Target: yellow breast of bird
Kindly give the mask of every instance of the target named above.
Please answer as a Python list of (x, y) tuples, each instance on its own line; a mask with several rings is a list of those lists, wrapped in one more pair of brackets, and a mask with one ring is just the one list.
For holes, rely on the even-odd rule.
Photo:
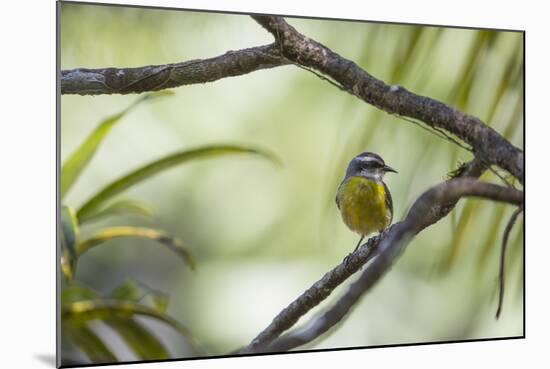
[(391, 218), (390, 211), (386, 202), (386, 193), (384, 185), (363, 177), (350, 177), (341, 184), (337, 193), (337, 200), (344, 223), (352, 230), (362, 235), (367, 235), (371, 233), (381, 231), (388, 226)]

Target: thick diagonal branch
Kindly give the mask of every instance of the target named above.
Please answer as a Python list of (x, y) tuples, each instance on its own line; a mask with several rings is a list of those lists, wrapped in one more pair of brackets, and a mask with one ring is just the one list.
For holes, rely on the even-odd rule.
[(412, 93), (400, 86), (390, 86), (370, 75), (353, 62), (342, 57), (323, 45), (301, 34), (280, 17), (268, 16), (253, 16), (255, 20), (272, 33), (276, 40), (275, 44), (228, 52), (223, 55), (208, 59), (187, 61), (180, 63), (132, 68), (110, 68), (88, 69), (83, 68), (61, 71), (61, 94), (77, 94), (82, 95), (138, 93), (214, 81), (222, 78), (245, 74), (258, 70), (285, 65), (290, 61), (302, 67), (311, 68), (332, 79), (341, 88), (386, 112), (417, 119), (435, 128), (443, 129), (455, 135), (470, 145), (474, 153), (489, 164), (495, 164), (508, 171), (523, 183), (524, 171), (523, 152), (512, 145), (500, 135), (477, 118), (463, 113), (439, 101)]
[(263, 46), (235, 51), (230, 51), (222, 55), (207, 59), (201, 59), (178, 63), (162, 65), (155, 65), (133, 68), (110, 68), (88, 69), (83, 68), (61, 71), (61, 94), (95, 95), (102, 94), (120, 94), (139, 93), (147, 91), (153, 91), (186, 85), (211, 82), (222, 78), (246, 74), (257, 70), (271, 68), (287, 64), (289, 62), (280, 56), (278, 45), (272, 44)]
[[(300, 318), (330, 295), (335, 288), (341, 284), (374, 256), (382, 238), (387, 237), (387, 233), (370, 238), (362, 247), (347, 257), (347, 261), (337, 266), (327, 273), (278, 314), (267, 328), (257, 335), (248, 346), (242, 349), (241, 353), (253, 352), (268, 345), (285, 331), (293, 326)], [(452, 210), (456, 203), (451, 201), (433, 207), (431, 212), (423, 218), (423, 228), (427, 227), (444, 217)], [(465, 177), (478, 178), (486, 169), (479, 159), (474, 159), (472, 162), (465, 164), (455, 173), (455, 177)]]
[(306, 325), (306, 328), (279, 338), (264, 341), (264, 347), (256, 341), (246, 348), (243, 352), (267, 352), (286, 351), (312, 341), (341, 321), (365, 293), (389, 270), (396, 259), (403, 251), (413, 236), (429, 225), (446, 215), (461, 197), (472, 196), (513, 204), (519, 206), (523, 204), (523, 193), (512, 188), (481, 182), (472, 177), (451, 179), (430, 189), (417, 199), (403, 221), (394, 225), (378, 240), (377, 255), (362, 273), (358, 280), (352, 283), (345, 294), (329, 309)]
[(293, 62), (316, 70), (329, 77), (347, 91), (376, 107), (389, 113), (417, 119), (433, 127), (443, 129), (455, 135), (471, 146), (475, 155), (479, 156), (490, 164), (495, 164), (508, 171), (523, 183), (524, 171), (524, 159), (523, 152), (514, 146), (494, 130), (475, 117), (463, 113), (439, 101), (428, 97), (417, 95), (399, 86), (390, 86), (372, 76), (353, 62), (339, 55), (320, 43), (315, 41), (300, 33), (281, 17), (271, 16), (252, 16), (255, 20), (274, 36), (280, 47), (284, 56)]

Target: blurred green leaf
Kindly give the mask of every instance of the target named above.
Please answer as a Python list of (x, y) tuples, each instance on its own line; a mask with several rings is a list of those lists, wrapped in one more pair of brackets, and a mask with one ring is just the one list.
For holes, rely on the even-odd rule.
[(62, 167), (61, 174), (61, 196), (63, 197), (69, 190), (93, 157), (100, 145), (111, 130), (130, 110), (142, 102), (165, 96), (170, 96), (174, 94), (171, 90), (167, 90), (145, 94), (122, 111), (107, 118), (100, 123), (97, 127), (65, 162)]
[(117, 300), (126, 300), (134, 302), (138, 302), (146, 294), (143, 290), (137, 283), (136, 281), (132, 280), (127, 280), (115, 288), (110, 295), (111, 298)]
[(104, 321), (123, 338), (125, 342), (137, 356), (140, 360), (159, 360), (171, 357), (166, 348), (156, 336), (151, 331), (138, 321), (132, 318), (108, 318)]
[(66, 206), (63, 206), (61, 210), (61, 243), (62, 247), (61, 254), (61, 269), (64, 276), (67, 281), (71, 281), (74, 277), (77, 259), (76, 244), (78, 242), (79, 234), (79, 227), (74, 209)]
[(421, 26), (414, 26), (407, 32), (401, 33), (401, 37), (396, 47), (394, 54), (395, 61), (393, 65), (393, 69), (391, 73), (391, 78), (390, 82), (393, 84), (398, 84), (403, 83), (404, 77), (406, 75), (407, 67), (410, 67), (412, 54), (416, 50), (422, 35), (428, 28)]
[(494, 125), (493, 121), (496, 113), (499, 107), (502, 103), (503, 96), (508, 92), (515, 88), (517, 77), (519, 72), (520, 75), (522, 70), (521, 65), (521, 61), (522, 59), (519, 55), (514, 58), (510, 58), (506, 64), (505, 68), (501, 75), (499, 83), (495, 90), (495, 92), (488, 115), (485, 119), (488, 125)]
[(447, 101), (454, 103), (463, 109), (466, 108), (475, 78), (478, 72), (479, 67), (482, 60), (482, 55), (487, 47), (492, 44), (494, 37), (496, 37), (496, 31), (480, 30), (476, 34), (473, 40), (468, 54), (464, 59), (464, 63), (461, 72), (456, 75), (460, 77), (456, 81), (447, 98)]
[(93, 221), (112, 216), (118, 215), (131, 214), (140, 215), (146, 217), (152, 217), (153, 213), (152, 209), (148, 206), (140, 201), (126, 199), (113, 202), (102, 209), (86, 218), (85, 222)]
[[(441, 39), (445, 32), (445, 28), (439, 27), (430, 27), (424, 28), (423, 35), (417, 46), (418, 52), (415, 51), (416, 55), (412, 55), (407, 68), (403, 68), (403, 72), (401, 77), (402, 81), (395, 81), (399, 84), (403, 84), (407, 79), (411, 80), (411, 86), (409, 86), (415, 90), (423, 89), (427, 85), (429, 84), (429, 80), (433, 79), (433, 69), (427, 66), (430, 64), (433, 53), (438, 48), (441, 43), (440, 39)], [(416, 63), (417, 68), (413, 69), (413, 68)]]
[(160, 313), (166, 313), (169, 301), (168, 295), (158, 290), (152, 288), (142, 283), (132, 279), (128, 279), (115, 288), (110, 294), (110, 298), (130, 301), (135, 302), (143, 301), (144, 298), (150, 297), (154, 309)]
[(523, 254), (524, 228), (524, 221), (523, 214), (521, 214), (522, 220), (520, 224), (519, 218), (516, 227), (515, 225), (516, 230), (512, 231), (516, 233), (514, 239), (510, 243), (510, 245), (508, 257), (511, 262), (516, 262), (523, 257), (522, 254)]
[(77, 246), (77, 254), (80, 256), (91, 248), (113, 239), (124, 237), (131, 237), (144, 238), (156, 241), (166, 246), (177, 254), (193, 269), (195, 268), (195, 263), (190, 253), (179, 239), (169, 235), (162, 231), (154, 229), (128, 226), (121, 226), (119, 227), (112, 227), (101, 230), (93, 236), (81, 242)]
[(506, 139), (511, 140), (513, 136), (517, 130), (522, 128), (524, 108), (523, 101), (523, 95), (521, 94), (516, 100), (513, 111), (510, 115), (509, 119), (504, 130), (503, 135)]
[(70, 285), (66, 286), (63, 290), (61, 294), (61, 305), (68, 305), (74, 302), (85, 300), (90, 300), (94, 299), (99, 298), (99, 294), (95, 291), (79, 283), (71, 283)]
[(382, 31), (382, 27), (379, 25), (368, 25), (363, 35), (364, 39), (358, 46), (363, 48), (359, 51), (359, 55), (356, 62), (363, 68), (367, 70), (373, 65), (372, 61), (376, 56), (372, 52), (372, 50), (376, 45), (381, 37)]
[(452, 242), (443, 261), (440, 265), (440, 272), (447, 272), (458, 256), (463, 250), (465, 241), (472, 230), (471, 224), (482, 202), (479, 200), (468, 199), (462, 212), (457, 226), (453, 233), (453, 237)]
[(486, 267), (490, 256), (492, 251), (496, 248), (500, 248), (501, 244), (499, 241), (502, 235), (499, 231), (501, 227), (502, 222), (506, 213), (505, 209), (505, 205), (501, 204), (492, 204), (493, 210), (494, 215), (490, 227), (487, 227), (488, 231), (485, 240), (482, 245), (479, 258), (478, 267), (478, 273), (482, 272)]
[[(147, 328), (130, 316), (113, 314), (111, 317), (106, 311), (105, 313), (92, 319), (100, 319), (118, 333), (125, 342), (136, 354), (139, 358), (144, 360), (163, 359), (170, 357), (170, 355), (162, 343)], [(89, 358), (94, 362), (101, 361), (109, 354), (102, 349), (106, 348), (101, 339), (94, 334), (86, 325), (86, 319), (82, 319), (78, 313), (76, 315), (70, 316), (65, 315), (63, 320), (65, 330), (71, 330), (70, 338), (84, 351), (85, 349), (90, 350), (89, 354), (85, 351)], [(63, 291), (62, 298), (64, 309), (72, 309), (74, 303), (85, 301), (102, 301), (95, 292), (83, 286), (70, 286)], [(137, 285), (135, 284), (125, 283), (123, 288), (119, 288), (112, 294), (125, 299), (138, 299), (142, 297), (137, 295), (133, 292), (138, 289)], [(129, 286), (134, 286), (134, 288), (129, 288)]]
[[(164, 359), (170, 356), (161, 342), (146, 328), (141, 324), (132, 318), (122, 317), (104, 317), (103, 321), (119, 334), (140, 359)], [(65, 322), (65, 326), (70, 328), (76, 336), (74, 342), (80, 346), (87, 345), (85, 349), (92, 350), (89, 356), (92, 361), (102, 360), (104, 356), (97, 357), (96, 351), (103, 355), (106, 353), (101, 349), (105, 347), (97, 336), (93, 337), (94, 342), (90, 342), (92, 339), (85, 341), (80, 337), (90, 337), (91, 332), (82, 321), (69, 319)], [(81, 301), (88, 301), (95, 300), (100, 301), (99, 295), (90, 289), (81, 285), (70, 285), (62, 292), (62, 306), (70, 308), (71, 304)], [(127, 283), (120, 286), (112, 293), (119, 299), (137, 300), (143, 296), (143, 292), (139, 288), (135, 282), (133, 284)]]
[(62, 325), (63, 338), (67, 338), (71, 341), (94, 363), (109, 363), (118, 362), (117, 358), (97, 335), (85, 324), (75, 324), (67, 320)]
[[(62, 206), (61, 213), (62, 236), (66, 244), (70, 246), (73, 246), (76, 244), (79, 236), (79, 228), (78, 223), (74, 209), (70, 207), (66, 206)], [(74, 246), (73, 248), (74, 253)]]
[(169, 316), (161, 313), (152, 308), (132, 302), (119, 300), (93, 299), (74, 302), (68, 305), (63, 306), (61, 312), (62, 316), (62, 320), (70, 320), (76, 324), (81, 324), (90, 320), (99, 319), (99, 320), (114, 319), (120, 319), (131, 318), (135, 316), (146, 316), (163, 322), (170, 326), (184, 336), (189, 337), (189, 330), (176, 320)]
[(272, 154), (262, 150), (242, 146), (220, 145), (215, 145), (189, 150), (184, 150), (157, 160), (133, 171), (108, 185), (89, 200), (78, 210), (77, 215), (81, 222), (85, 221), (96, 213), (101, 205), (111, 198), (130, 187), (159, 173), (175, 166), (192, 160), (223, 156), (231, 154), (250, 154), (259, 155), (268, 159), (280, 165), (280, 160)]
[(152, 294), (151, 297), (153, 301), (154, 307), (159, 313), (166, 313), (168, 308), (169, 300), (168, 295), (164, 294)]

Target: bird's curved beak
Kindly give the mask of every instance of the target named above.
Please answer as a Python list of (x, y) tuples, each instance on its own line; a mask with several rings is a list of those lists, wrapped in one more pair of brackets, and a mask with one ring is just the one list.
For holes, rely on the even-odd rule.
[(399, 173), (396, 170), (391, 167), (387, 165), (386, 164), (383, 168), (385, 172), (390, 172)]

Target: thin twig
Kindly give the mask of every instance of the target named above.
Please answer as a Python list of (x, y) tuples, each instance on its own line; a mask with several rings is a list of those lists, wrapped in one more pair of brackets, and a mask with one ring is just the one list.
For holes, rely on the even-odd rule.
[(472, 152), (472, 149), (453, 138), (444, 131), (436, 127), (431, 126), (422, 124), (423, 122), (408, 118), (397, 114), (392, 114), (399, 119), (412, 123), (429, 132), (442, 139), (447, 140), (452, 143), (458, 146), (467, 151)]
[(503, 302), (505, 285), (505, 258), (506, 252), (509, 236), (514, 225), (519, 215), (523, 210), (523, 206), (519, 206), (514, 212), (508, 222), (504, 232), (501, 249), (500, 261), (499, 278), (499, 293), (498, 306), (495, 317), (497, 319), (499, 318), (501, 311)]
[(503, 176), (499, 173), (498, 174), (498, 170), (495, 169), (491, 166), (489, 166), (489, 170), (496, 176), (505, 184), (509, 187), (515, 189), (516, 187), (512, 184)]
[(294, 65), (311, 73), (315, 75), (322, 80), (323, 80), (331, 84), (336, 87), (342, 91), (347, 92), (351, 94), (353, 94), (353, 92), (348, 90), (344, 87), (331, 79), (319, 73), (312, 69), (299, 64), (292, 61), (293, 65)]

